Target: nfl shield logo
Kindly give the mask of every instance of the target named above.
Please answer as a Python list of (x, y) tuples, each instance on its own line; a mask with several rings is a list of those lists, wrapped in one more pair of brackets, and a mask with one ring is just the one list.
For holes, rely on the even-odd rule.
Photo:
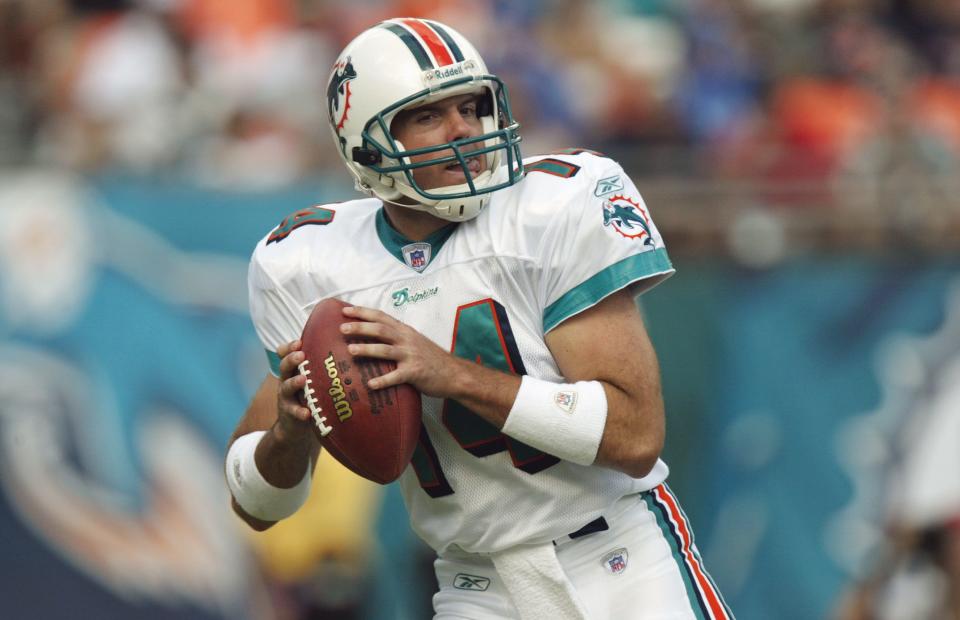
[(431, 244), (424, 242), (415, 242), (402, 247), (401, 249), (404, 260), (409, 266), (419, 272), (423, 271), (430, 262), (431, 254)]
[(554, 398), (555, 403), (564, 413), (572, 414), (576, 405), (577, 399), (577, 393), (574, 391), (562, 391), (555, 393)]
[(410, 258), (411, 266), (417, 269), (422, 269), (426, 264), (426, 259), (425, 254), (422, 250), (418, 249), (411, 252)]
[(628, 554), (626, 548), (620, 548), (609, 553), (604, 557), (603, 562), (606, 569), (613, 575), (619, 575), (627, 568)]

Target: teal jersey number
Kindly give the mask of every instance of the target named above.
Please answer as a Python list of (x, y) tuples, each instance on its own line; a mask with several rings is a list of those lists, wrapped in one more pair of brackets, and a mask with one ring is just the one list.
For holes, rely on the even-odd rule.
[[(526, 373), (504, 306), (491, 299), (485, 299), (458, 307), (454, 327), (452, 354), (501, 371), (522, 376)], [(486, 421), (455, 400), (449, 399), (443, 403), (442, 422), (461, 447), (476, 457), (484, 457), (508, 450), (515, 467), (532, 475), (557, 463), (559, 459), (502, 434), (494, 425)], [(440, 468), (436, 453), (425, 430), (421, 428), (420, 441), (411, 461), (422, 487), (432, 497), (441, 497), (454, 493)]]

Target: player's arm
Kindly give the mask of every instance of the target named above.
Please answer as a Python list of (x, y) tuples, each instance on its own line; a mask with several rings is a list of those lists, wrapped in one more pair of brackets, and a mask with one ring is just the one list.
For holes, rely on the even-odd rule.
[[(635, 477), (643, 477), (653, 468), (662, 451), (665, 434), (664, 412), (657, 359), (632, 294), (626, 289), (611, 295), (596, 305), (566, 320), (548, 333), (545, 340), (568, 386), (538, 381), (539, 393), (521, 395), (521, 383), (518, 377), (483, 368), (461, 359), (456, 362), (461, 375), (451, 380), (458, 393), (452, 397), (511, 435), (515, 424), (507, 419), (518, 414), (521, 406), (536, 408), (535, 416), (542, 416), (544, 431), (535, 437), (519, 435), (519, 439), (550, 454), (558, 454), (554, 443), (566, 441), (557, 433), (551, 438), (553, 422), (573, 423), (571, 439), (578, 441), (577, 417), (586, 424), (600, 424), (600, 440), (592, 463), (621, 471)], [(553, 403), (556, 393), (565, 390), (576, 390), (578, 401), (571, 413), (558, 413)], [(605, 407), (605, 421), (596, 417), (601, 407)]]
[(658, 361), (630, 288), (615, 293), (591, 308), (566, 320), (547, 334), (545, 340), (564, 378), (569, 382), (598, 381), (602, 384), (607, 403), (607, 416), (595, 463), (622, 471), (636, 477), (645, 476), (657, 462), (663, 447), (665, 435), (665, 420)]
[[(257, 497), (236, 497), (246, 492), (257, 493), (256, 489), (244, 491), (230, 476), (235, 476), (234, 468), (241, 469), (239, 461), (243, 458), (232, 449), (239, 438), (256, 438), (255, 432), (266, 431), (255, 444), (251, 444), (253, 463), (264, 481), (281, 492), (301, 488), (306, 472), (312, 473), (319, 454), (320, 444), (311, 428), (312, 424), (309, 410), (301, 404), (298, 396), (304, 387), (305, 377), (299, 374), (297, 366), (303, 359), (299, 341), (280, 346), (277, 352), (281, 358), (279, 379), (269, 373), (261, 384), (231, 437), (228, 446), (227, 474), (232, 496), (232, 506), (237, 515), (255, 530), (262, 531), (272, 526), (278, 520), (253, 516), (241, 505), (256, 506), (259, 502)], [(269, 509), (261, 514), (272, 514)]]
[[(546, 341), (566, 380), (577, 385), (565, 386), (535, 380), (542, 402), (532, 402), (533, 416), (542, 418), (538, 424), (547, 430), (532, 437), (517, 437), (531, 446), (563, 458), (572, 443), (589, 446), (567, 460), (606, 466), (640, 478), (648, 473), (657, 461), (664, 442), (664, 416), (656, 357), (630, 291), (622, 290), (607, 297), (595, 306), (566, 320), (547, 334)], [(512, 434), (508, 418), (515, 414), (522, 385), (520, 377), (484, 367), (448, 353), (410, 327), (377, 310), (365, 308), (346, 308), (343, 313), (366, 322), (344, 323), (344, 332), (372, 337), (381, 343), (350, 345), (351, 354), (396, 360), (398, 368), (369, 382), (376, 389), (407, 382), (429, 396), (455, 399), (508, 434)], [(570, 413), (556, 413), (552, 400), (557, 391), (574, 390), (580, 400)], [(577, 423), (594, 424), (594, 440), (580, 436)], [(551, 430), (566, 422), (571, 432), (568, 438)]]

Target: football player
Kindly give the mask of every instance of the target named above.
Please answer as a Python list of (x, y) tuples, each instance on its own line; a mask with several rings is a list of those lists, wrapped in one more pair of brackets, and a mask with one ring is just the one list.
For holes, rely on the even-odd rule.
[(397, 369), (368, 382), (373, 390), (408, 382), (423, 394), (421, 439), (411, 463), (399, 480), (414, 530), (437, 551), (435, 618), (505, 619), (630, 618), (732, 618), (702, 562), (689, 523), (665, 482), (669, 470), (660, 457), (665, 430), (657, 360), (634, 299), (674, 273), (663, 241), (638, 190), (618, 164), (597, 153), (579, 150), (521, 159), (519, 125), (512, 115), (506, 88), (462, 34), (433, 20), (391, 19), (370, 28), (349, 43), (335, 63), (327, 93), (329, 118), (337, 151), (366, 198), (296, 212), (255, 247), (249, 273), (251, 315), (273, 366), (235, 432), (226, 461), (235, 511), (254, 528), (263, 529), (294, 512), (304, 500), (319, 449), (310, 414), (298, 398), (306, 382), (296, 368), (304, 358), (297, 339), (314, 304), (332, 296), (348, 302), (343, 333), (375, 339), (376, 343), (351, 345), (352, 354), (396, 361)]

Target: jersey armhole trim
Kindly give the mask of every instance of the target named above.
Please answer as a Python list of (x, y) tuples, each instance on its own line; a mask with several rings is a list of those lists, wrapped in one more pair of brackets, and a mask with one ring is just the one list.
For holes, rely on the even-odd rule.
[(279, 355), (275, 352), (267, 349), (264, 349), (268, 359), (270, 371), (275, 377), (279, 378), (280, 374), (280, 365), (281, 359)]
[(547, 333), (566, 319), (594, 305), (611, 294), (638, 280), (659, 276), (654, 284), (659, 283), (668, 275), (672, 274), (674, 270), (665, 248), (658, 249), (633, 255), (609, 266), (567, 292), (544, 310), (543, 317), (543, 332)]

